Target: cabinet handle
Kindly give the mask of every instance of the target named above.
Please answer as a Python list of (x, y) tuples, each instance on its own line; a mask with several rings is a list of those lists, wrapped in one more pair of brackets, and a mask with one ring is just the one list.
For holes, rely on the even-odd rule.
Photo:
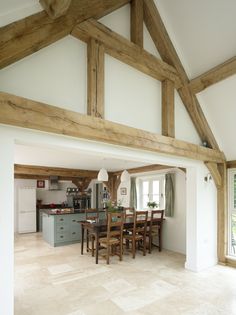
[(72, 222), (76, 222), (75, 218), (74, 220), (73, 218)]
[(62, 219), (61, 217), (60, 221), (64, 221), (63, 217)]
[(59, 229), (63, 230), (65, 228), (62, 227)]
[(60, 236), (60, 238), (64, 238), (64, 236)]
[(73, 232), (72, 235), (75, 235), (76, 233), (77, 232)]

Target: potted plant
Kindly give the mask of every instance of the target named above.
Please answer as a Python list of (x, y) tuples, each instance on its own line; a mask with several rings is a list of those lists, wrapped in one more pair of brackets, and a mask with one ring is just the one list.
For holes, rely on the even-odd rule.
[(123, 210), (123, 206), (121, 206), (121, 201), (114, 201), (110, 200), (106, 202), (106, 207), (109, 213), (110, 212), (122, 212)]
[(154, 201), (149, 201), (147, 204), (148, 207), (152, 210), (159, 207), (159, 204)]

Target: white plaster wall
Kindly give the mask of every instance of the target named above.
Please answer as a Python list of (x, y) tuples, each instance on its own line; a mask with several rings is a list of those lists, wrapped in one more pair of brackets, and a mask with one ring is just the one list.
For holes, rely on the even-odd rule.
[(2, 91), (60, 107), (82, 113), (86, 113), (87, 95), (87, 85), (86, 81), (87, 73), (87, 51), (86, 44), (78, 40), (71, 36), (68, 36), (45, 48), (31, 55), (0, 71), (0, 86)]

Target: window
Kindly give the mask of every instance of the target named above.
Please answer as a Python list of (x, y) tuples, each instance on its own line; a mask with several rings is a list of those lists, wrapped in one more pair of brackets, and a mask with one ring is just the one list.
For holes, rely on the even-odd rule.
[(230, 170), (229, 173), (229, 221), (229, 238), (228, 236), (229, 241), (228, 254), (236, 257), (236, 170)]
[(146, 177), (141, 177), (138, 179), (139, 183), (138, 196), (138, 208), (141, 209), (148, 209), (147, 203), (150, 201), (154, 201), (159, 205), (158, 208), (160, 209), (164, 209), (165, 200), (164, 191), (165, 176), (163, 175), (158, 175), (160, 176)]

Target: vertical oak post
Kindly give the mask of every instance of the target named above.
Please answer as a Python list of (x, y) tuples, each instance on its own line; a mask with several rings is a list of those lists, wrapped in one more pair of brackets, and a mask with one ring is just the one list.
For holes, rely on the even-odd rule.
[(88, 100), (87, 103), (87, 114), (95, 117), (104, 118), (104, 47), (94, 39), (90, 39), (88, 43), (87, 50), (87, 81), (88, 79), (87, 86), (87, 96)]
[(162, 135), (175, 138), (175, 118), (174, 97), (174, 84), (173, 82), (169, 80), (164, 80), (166, 81), (162, 81)]
[(131, 3), (131, 41), (133, 42), (141, 47), (143, 47), (143, 0), (132, 0)]

